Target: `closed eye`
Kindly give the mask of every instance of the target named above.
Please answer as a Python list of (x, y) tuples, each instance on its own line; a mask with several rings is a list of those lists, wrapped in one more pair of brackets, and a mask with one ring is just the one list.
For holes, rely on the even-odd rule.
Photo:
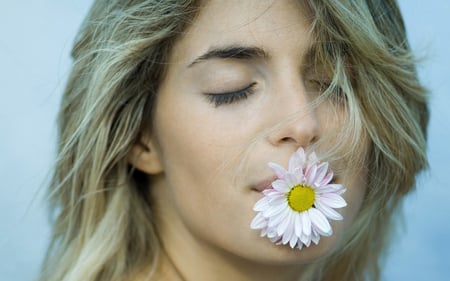
[(206, 93), (206, 95), (207, 99), (217, 107), (226, 104), (232, 104), (248, 98), (248, 96), (254, 93), (254, 87), (256, 84), (256, 82), (251, 83), (251, 84), (244, 88), (236, 91), (219, 93)]

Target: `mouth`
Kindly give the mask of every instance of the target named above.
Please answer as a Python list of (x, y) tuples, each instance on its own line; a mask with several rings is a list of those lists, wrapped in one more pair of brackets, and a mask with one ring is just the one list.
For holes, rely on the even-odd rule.
[(276, 180), (278, 178), (275, 176), (271, 176), (273, 177), (268, 178), (264, 180), (263, 180), (252, 187), (252, 191), (258, 192), (260, 193), (267, 189), (271, 189), (272, 187), (272, 182)]

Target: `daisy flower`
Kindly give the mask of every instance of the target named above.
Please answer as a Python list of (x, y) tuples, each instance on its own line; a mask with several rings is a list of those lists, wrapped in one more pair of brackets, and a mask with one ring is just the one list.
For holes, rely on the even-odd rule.
[(329, 220), (343, 220), (343, 216), (333, 209), (345, 207), (347, 204), (341, 196), (346, 190), (341, 184), (331, 183), (334, 175), (330, 169), (328, 162), (319, 162), (314, 152), (308, 155), (301, 147), (290, 158), (287, 170), (278, 164), (274, 163), (268, 164), (278, 178), (272, 182), (272, 187), (263, 191), (264, 197), (257, 202), (252, 209), (258, 213), (251, 222), (251, 228), (261, 230), (261, 237), (268, 237), (273, 243), (285, 245), (289, 244), (291, 248), (296, 247), (300, 249), (304, 246), (309, 247), (312, 243), (318, 244), (321, 236), (332, 236), (332, 230)]

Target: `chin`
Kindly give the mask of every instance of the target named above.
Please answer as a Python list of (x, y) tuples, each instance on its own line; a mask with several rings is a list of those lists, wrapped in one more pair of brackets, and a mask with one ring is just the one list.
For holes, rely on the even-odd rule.
[(278, 245), (272, 242), (267, 238), (262, 238), (258, 236), (256, 239), (259, 239), (258, 243), (253, 243), (252, 249), (247, 249), (245, 256), (249, 259), (262, 264), (274, 266), (305, 265), (313, 263), (330, 255), (334, 250), (337, 243), (337, 237), (334, 235), (329, 237), (321, 237), (321, 238), (318, 244), (312, 244), (308, 247), (303, 247), (302, 249), (292, 248), (288, 245)]

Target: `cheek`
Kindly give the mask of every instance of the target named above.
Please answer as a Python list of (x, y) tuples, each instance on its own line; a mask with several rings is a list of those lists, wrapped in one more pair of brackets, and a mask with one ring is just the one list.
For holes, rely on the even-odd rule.
[(211, 217), (218, 214), (224, 214), (216, 210), (230, 209), (229, 205), (236, 201), (237, 192), (232, 183), (234, 169), (240, 144), (242, 140), (231, 130), (224, 129), (224, 126), (218, 124), (226, 124), (225, 120), (218, 120), (205, 117), (212, 116), (205, 107), (196, 107), (195, 103), (191, 103), (190, 107), (183, 107), (175, 108), (162, 101), (158, 106), (155, 121), (155, 135), (158, 140), (161, 159), (164, 169), (164, 174), (171, 202), (182, 218), (192, 224), (203, 223), (204, 226), (215, 221)]
[(344, 224), (347, 229), (354, 220), (358, 213), (361, 208), (362, 203), (366, 192), (366, 185), (367, 171), (361, 171), (356, 174), (353, 174), (344, 179), (344, 185), (346, 186), (347, 190), (344, 197), (347, 202), (348, 206), (343, 209), (344, 220)]

